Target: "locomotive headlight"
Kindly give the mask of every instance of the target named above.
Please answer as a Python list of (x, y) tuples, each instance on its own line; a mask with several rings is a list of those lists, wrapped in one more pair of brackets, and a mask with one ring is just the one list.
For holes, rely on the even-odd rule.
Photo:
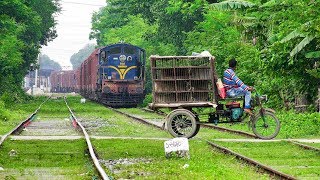
[(138, 77), (136, 76), (134, 76), (134, 80), (138, 80)]
[(111, 80), (112, 77), (110, 76), (108, 76), (108, 80)]
[(128, 61), (132, 61), (132, 56), (128, 56), (127, 59)]
[(120, 58), (120, 62), (125, 62), (126, 58), (126, 56), (124, 55), (120, 55), (119, 60)]

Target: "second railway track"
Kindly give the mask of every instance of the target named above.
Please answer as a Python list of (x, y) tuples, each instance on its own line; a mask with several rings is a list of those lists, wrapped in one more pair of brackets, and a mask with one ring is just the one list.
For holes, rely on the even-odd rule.
[[(200, 138), (196, 136), (194, 139), (205, 141), (211, 146), (225, 153), (229, 154), (254, 166), (254, 167), (258, 167), (272, 176), (274, 176), (281, 179), (296, 179), (298, 178), (294, 176), (289, 173), (284, 173), (283, 171), (272, 168), (272, 166), (269, 166), (249, 157), (228, 148), (224, 146), (219, 144), (219, 139), (215, 140), (209, 140), (205, 137), (201, 139), (201, 133), (199, 133)], [(114, 109), (109, 107), (109, 108), (114, 110), (115, 111), (142, 123), (150, 125), (164, 130), (164, 122), (159, 120), (156, 122), (149, 120), (144, 119), (141, 115), (132, 115), (132, 113), (128, 113), (123, 110)], [(243, 136), (251, 138), (256, 138), (255, 135), (240, 131), (224, 128), (208, 125), (209, 126), (203, 126), (205, 127), (219, 130), (220, 131), (237, 134), (241, 136)], [(304, 148), (310, 151), (314, 151), (316, 153), (313, 153), (315, 158), (317, 158), (317, 152), (320, 149), (309, 146), (307, 146), (293, 141), (289, 141), (294, 144)], [(237, 142), (252, 142), (250, 143), (258, 142), (256, 143), (263, 142), (270, 143), (275, 142), (275, 143), (279, 142), (280, 143), (287, 140), (268, 140), (270, 141), (256, 140), (252, 141), (252, 140), (241, 140)], [(152, 113), (156, 113), (155, 112), (148, 110), (144, 110)], [(308, 165), (302, 164), (301, 163), (302, 167), (304, 165), (308, 168)], [(164, 116), (163, 112), (159, 115)], [(310, 166), (311, 169), (315, 166)], [(266, 152), (261, 152), (261, 154), (262, 154)], [(230, 140), (231, 142), (234, 140)]]

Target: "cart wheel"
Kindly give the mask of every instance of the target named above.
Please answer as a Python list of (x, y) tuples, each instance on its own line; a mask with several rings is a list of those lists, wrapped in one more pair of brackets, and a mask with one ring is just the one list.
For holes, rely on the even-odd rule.
[(196, 135), (198, 132), (200, 128), (200, 124), (197, 124), (197, 119), (193, 113), (188, 110), (183, 109), (179, 109), (171, 112), (167, 117), (167, 127), (170, 134), (175, 137), (183, 137), (190, 138)]
[(262, 117), (262, 115), (260, 113), (254, 118), (252, 126), (253, 131), (256, 136), (262, 139), (271, 139), (277, 136), (280, 130), (280, 123), (276, 116), (273, 113), (269, 112), (265, 112)]

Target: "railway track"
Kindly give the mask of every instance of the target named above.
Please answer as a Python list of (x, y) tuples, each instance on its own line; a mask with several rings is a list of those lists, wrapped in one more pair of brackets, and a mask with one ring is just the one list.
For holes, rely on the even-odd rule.
[(68, 108), (69, 111), (71, 115), (72, 121), (72, 123), (74, 127), (78, 126), (80, 127), (82, 132), (84, 136), (89, 150), (90, 156), (92, 160), (94, 163), (95, 167), (99, 173), (99, 174), (103, 180), (109, 180), (109, 178), (108, 176), (100, 164), (96, 154), (95, 154), (93, 146), (90, 140), (90, 138), (87, 132), (83, 126), (77, 119), (72, 110), (69, 106), (66, 100), (66, 97), (64, 97), (65, 103)]
[[(262, 171), (266, 172), (272, 176), (277, 178), (286, 179), (296, 179), (296, 177), (286, 174), (282, 171), (271, 166), (267, 162), (267, 165), (256, 160), (256, 158), (251, 156), (245, 155), (241, 152), (234, 150), (232, 146), (225, 146), (224, 143), (217, 142), (216, 140), (210, 141), (202, 136), (199, 137), (203, 138), (197, 138), (200, 136), (194, 138), (206, 143), (212, 147), (215, 148), (224, 153), (229, 154), (255, 167), (259, 167)], [(143, 123), (155, 127), (159, 129), (164, 129), (163, 121), (161, 121), (162, 117), (153, 115), (149, 118), (143, 119), (149, 116), (142, 116), (142, 118), (134, 114), (132, 110), (127, 110), (115, 109), (109, 108), (128, 117), (132, 118), (140, 123)], [(87, 145), (92, 145), (89, 138), (93, 138), (97, 139), (96, 137), (90, 136), (85, 131), (84, 127), (88, 128), (85, 122), (80, 119), (84, 126), (80, 123), (72, 110), (69, 106), (66, 98), (64, 103), (65, 103), (68, 108), (68, 114), (70, 114), (73, 126), (78, 128), (77, 129), (81, 129), (84, 139), (86, 139)], [(91, 149), (88, 147), (91, 159), (95, 159), (91, 156), (96, 156), (93, 146)], [(106, 136), (102, 138), (113, 139), (122, 139), (122, 137), (116, 137)], [(251, 138), (249, 139), (244, 139), (245, 140), (258, 141), (260, 140)], [(100, 163), (97, 159), (91, 161), (95, 162), (93, 164)], [(99, 176), (103, 179), (107, 179), (109, 176), (104, 177), (101, 175)], [(51, 118), (56, 116), (49, 117), (43, 116), (41, 118)], [(152, 122), (156, 120), (154, 118), (158, 118), (158, 122)], [(34, 121), (31, 125), (35, 125), (37, 121)], [(40, 115), (42, 111), (38, 108), (37, 112), (40, 111)], [(96, 168), (98, 173), (100, 174), (98, 168)], [(128, 113), (123, 113), (123, 111), (130, 112)], [(207, 133), (212, 130), (206, 130)], [(132, 139), (132, 137), (127, 137), (128, 139)], [(239, 139), (239, 143), (243, 139)], [(273, 141), (266, 141), (269, 142), (275, 142)], [(43, 109), (46, 110), (45, 106)], [(280, 139), (276, 141), (281, 141)], [(78, 114), (81, 116), (81, 113)], [(135, 138), (138, 140), (139, 138)], [(38, 115), (37, 118), (38, 121)], [(69, 124), (70, 126), (70, 121)]]
[[(226, 132), (240, 135), (245, 137), (254, 138), (259, 138), (256, 135), (248, 133), (243, 131), (235, 130), (223, 127), (221, 127), (213, 125), (206, 124), (202, 124), (199, 126), (206, 128), (217, 130), (222, 132)], [(167, 115), (164, 112), (154, 111), (150, 109), (144, 108), (142, 108), (140, 109), (148, 112), (158, 113), (157, 114), (165, 117)]]
[[(289, 174), (284, 173), (267, 165), (257, 161), (242, 154), (236, 152), (228, 148), (222, 146), (214, 142), (208, 140), (204, 138), (194, 137), (194, 139), (196, 139), (201, 140), (207, 142), (207, 144), (216, 149), (224, 153), (229, 154), (236, 157), (236, 158), (246, 162), (247, 163), (255, 167), (259, 167), (260, 169), (274, 177), (282, 179), (297, 179), (297, 178)], [(139, 122), (164, 130), (164, 126), (163, 123), (152, 123), (152, 121), (144, 119), (140, 117), (134, 116), (117, 109), (115, 109), (108, 107), (116, 112), (131, 118)], [(229, 129), (225, 131), (223, 127), (221, 130), (225, 132), (229, 132), (234, 133), (251, 138), (256, 138), (247, 134), (249, 133), (245, 133), (232, 130), (228, 131)], [(319, 149), (309, 146), (304, 145), (293, 141), (289, 141), (296, 145), (303, 146), (307, 149), (314, 150), (318, 151)], [(284, 140), (276, 140), (272, 141), (264, 141), (267, 142), (280, 142)], [(148, 110), (146, 111), (155, 113), (154, 112)], [(259, 141), (262, 141), (257, 139), (256, 141), (261, 142)]]
[(51, 97), (50, 95), (46, 100), (42, 102), (39, 106), (27, 119), (23, 121), (15, 127), (9, 132), (3, 136), (1, 138), (0, 143), (0, 147), (9, 136), (15, 134), (19, 134), (24, 128), (30, 124), (32, 120), (34, 120), (35, 117), (38, 112), (41, 108), (44, 103), (48, 101)]
[[(213, 125), (206, 124), (202, 124), (199, 126), (206, 128), (217, 130), (223, 132), (231, 133), (240, 135), (246, 137), (250, 138), (259, 139), (256, 135), (242, 131), (231, 129), (223, 127), (221, 127)], [(300, 147), (306, 149), (311, 150), (320, 151), (320, 149), (315, 147), (309, 146), (296, 141), (297, 140), (285, 140), (281, 139), (277, 141), (286, 141), (287, 141)], [(148, 112), (155, 113), (157, 114), (165, 117), (166, 115), (167, 114), (161, 111), (154, 111), (150, 109), (146, 108), (141, 108), (141, 110)], [(276, 141), (278, 140), (274, 140)]]
[[(64, 98), (64, 102), (70, 114), (70, 119), (71, 117), (73, 127), (76, 128), (80, 127), (82, 133), (87, 145), (87, 149), (89, 150), (90, 157), (94, 165), (94, 167), (97, 171), (98, 172), (100, 177), (105, 180), (109, 180), (109, 177), (101, 166), (98, 159), (96, 154), (95, 153), (94, 148), (90, 140), (90, 138), (88, 134), (83, 126), (77, 119), (75, 115), (72, 110), (68, 104), (66, 97), (62, 97)], [(1, 137), (0, 144), (0, 148), (3, 143), (7, 140), (10, 135), (19, 135), (26, 128), (30, 126), (31, 126), (31, 120), (32, 121), (33, 121), (39, 112), (43, 104), (45, 104), (51, 97), (50, 95), (50, 97), (40, 104), (40, 105), (29, 117), (14, 128), (8, 133)], [(79, 137), (75, 136), (69, 137), (71, 136), (63, 136), (57, 135), (59, 136), (41, 136), (40, 140), (41, 139), (45, 140), (49, 140), (53, 138), (55, 140), (65, 140), (63, 139), (69, 140), (74, 138), (75, 139), (79, 139)], [(46, 129), (47, 124), (41, 124), (40, 122), (40, 126), (44, 126)], [(29, 139), (25, 137), (21, 139)], [(55, 118), (53, 117), (45, 117), (48, 118)], [(33, 122), (32, 124), (36, 124), (36, 122)], [(30, 139), (34, 139), (33, 137)]]

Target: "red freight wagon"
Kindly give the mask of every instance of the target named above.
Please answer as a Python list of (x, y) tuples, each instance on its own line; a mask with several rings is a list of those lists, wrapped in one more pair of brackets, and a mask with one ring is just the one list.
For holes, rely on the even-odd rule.
[(50, 76), (51, 88), (51, 92), (74, 92), (75, 90), (76, 82), (75, 75), (75, 71), (71, 70), (67, 71), (60, 71), (52, 72)]
[(95, 99), (95, 92), (97, 81), (98, 63), (98, 53), (99, 49), (97, 49), (82, 63), (81, 67), (80, 78), (80, 90), (81, 94), (90, 98), (91, 99)]
[(58, 88), (58, 71), (55, 71), (51, 73), (50, 77), (51, 91), (52, 92), (57, 92)]
[(79, 92), (80, 88), (80, 68), (82, 67), (77, 68), (75, 71), (74, 69), (75, 73), (74, 71), (75, 75), (75, 81), (74, 84), (75, 82), (74, 88), (75, 86), (75, 92)]

